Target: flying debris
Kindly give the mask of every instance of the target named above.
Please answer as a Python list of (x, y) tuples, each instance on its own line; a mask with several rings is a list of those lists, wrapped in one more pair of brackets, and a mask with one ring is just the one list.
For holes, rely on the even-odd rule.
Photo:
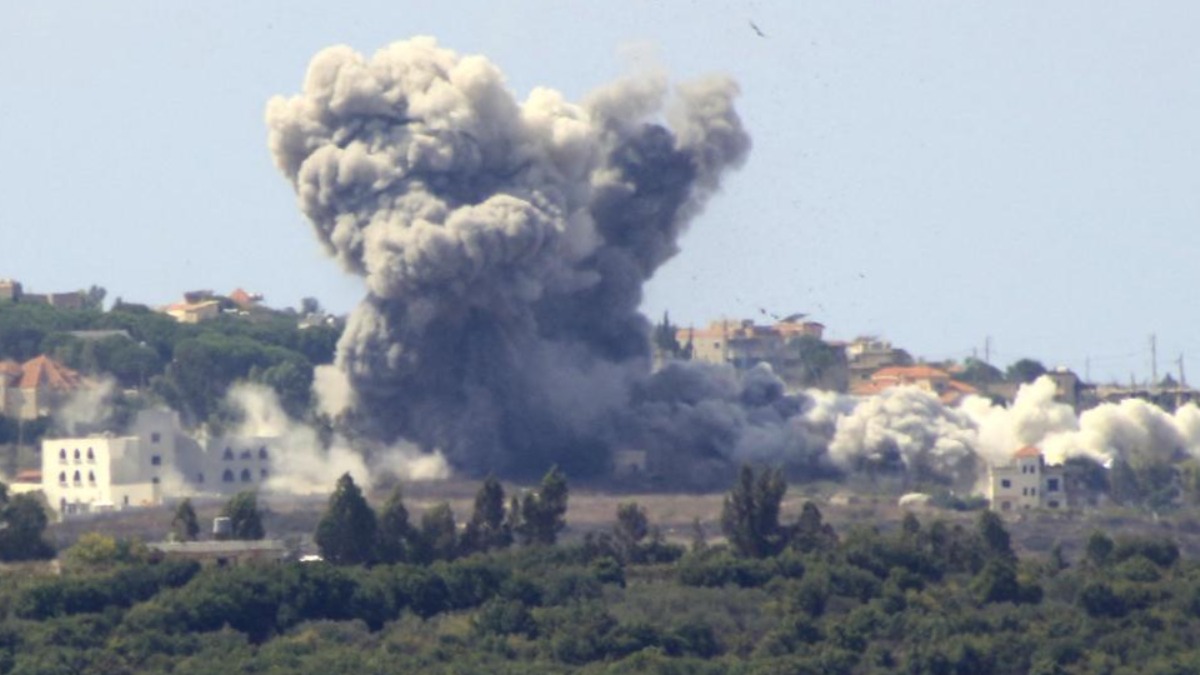
[(757, 26), (753, 20), (749, 20), (748, 22), (753, 31), (761, 38), (767, 38), (766, 34)]

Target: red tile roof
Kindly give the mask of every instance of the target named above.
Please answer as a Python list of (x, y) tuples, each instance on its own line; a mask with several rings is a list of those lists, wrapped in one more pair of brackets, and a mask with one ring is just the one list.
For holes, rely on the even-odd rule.
[(1031, 446), (1027, 446), (1017, 450), (1014, 454), (1014, 458), (1033, 458), (1040, 457), (1042, 453), (1038, 448)]
[(13, 482), (24, 483), (40, 483), (42, 479), (42, 471), (37, 469), (19, 471), (14, 477)]
[(8, 360), (0, 361), (0, 377), (15, 383), (23, 374), (23, 370), (20, 364), (14, 361)]
[(872, 380), (893, 379), (920, 380), (932, 380), (949, 379), (949, 375), (943, 370), (922, 365), (915, 366), (893, 366), (880, 369), (871, 376)]
[(23, 373), (20, 382), (19, 387), (23, 389), (47, 388), (59, 390), (70, 390), (78, 388), (81, 382), (81, 378), (79, 374), (45, 355), (41, 355), (25, 363), (22, 367)]

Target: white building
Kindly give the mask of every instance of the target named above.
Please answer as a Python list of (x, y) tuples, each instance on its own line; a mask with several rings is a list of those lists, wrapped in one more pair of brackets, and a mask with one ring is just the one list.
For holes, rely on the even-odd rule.
[(229, 494), (248, 489), (258, 489), (269, 477), (273, 438), (224, 438), (201, 443), (182, 433), (175, 413), (163, 410), (139, 411), (129, 435), (120, 437), (109, 434), (83, 437), (44, 440), (42, 446), (42, 489), (50, 506), (62, 516), (159, 504), (165, 499), (206, 494)]
[(989, 499), (992, 510), (1001, 512), (1031, 509), (1066, 509), (1068, 505), (1065, 471), (1061, 465), (1047, 465), (1040, 450), (1033, 447), (1025, 447), (1015, 452), (1011, 464), (989, 467)]

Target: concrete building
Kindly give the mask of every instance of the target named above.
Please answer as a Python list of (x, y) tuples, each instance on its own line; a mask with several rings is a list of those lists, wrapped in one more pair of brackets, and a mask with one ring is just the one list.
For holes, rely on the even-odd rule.
[[(844, 354), (840, 346), (823, 342), (824, 325), (813, 321), (803, 321), (801, 315), (793, 315), (771, 325), (758, 325), (750, 320), (721, 320), (711, 322), (708, 327), (700, 329), (681, 329), (676, 332), (676, 340), (682, 345), (691, 346), (691, 358), (697, 361), (731, 365), (739, 369), (748, 369), (765, 362), (789, 385), (813, 387), (844, 391), (847, 384)], [(829, 352), (821, 364), (806, 363), (797, 343), (806, 338), (821, 342)]]
[(1003, 512), (1037, 509), (1059, 510), (1069, 508), (1066, 473), (1062, 465), (1047, 465), (1039, 448), (1025, 447), (1015, 452), (1009, 464), (989, 467), (989, 486), (988, 495), (991, 510)]
[(20, 282), (10, 279), (0, 279), (0, 302), (19, 302), (22, 298), (23, 290)]
[(281, 541), (273, 540), (246, 541), (242, 540), (216, 540), (212, 541), (169, 542), (147, 544), (149, 548), (160, 553), (167, 559), (192, 560), (202, 564), (222, 567), (243, 565), (276, 563), (286, 558), (289, 552)]
[(867, 382), (853, 384), (850, 391), (857, 395), (867, 396), (877, 394), (889, 388), (899, 386), (913, 386), (933, 393), (946, 405), (956, 405), (966, 396), (978, 393), (975, 388), (967, 384), (953, 380), (946, 371), (926, 365), (894, 366), (880, 369), (871, 374)]
[(158, 504), (164, 500), (193, 495), (228, 495), (244, 490), (259, 490), (270, 477), (275, 439), (226, 437), (198, 441), (181, 432), (176, 413), (164, 410), (144, 410), (139, 412), (127, 436), (108, 434), (44, 440), (42, 446), (42, 489), (51, 507), (64, 516)]
[(873, 337), (864, 337), (860, 336), (845, 345), (845, 353), (848, 360), (849, 380), (851, 391), (857, 385), (870, 381), (872, 375), (879, 369), (894, 366), (910, 366), (913, 362), (912, 357), (903, 349), (894, 348), (890, 342)]
[(41, 355), (22, 364), (11, 361), (0, 361), (0, 414), (16, 419), (30, 420), (51, 414), (79, 389), (84, 386), (83, 378), (76, 372), (45, 355)]
[(190, 324), (195, 324), (218, 317), (222, 311), (220, 301), (214, 300), (202, 300), (194, 303), (190, 302), (177, 303), (165, 307), (162, 311), (181, 323)]

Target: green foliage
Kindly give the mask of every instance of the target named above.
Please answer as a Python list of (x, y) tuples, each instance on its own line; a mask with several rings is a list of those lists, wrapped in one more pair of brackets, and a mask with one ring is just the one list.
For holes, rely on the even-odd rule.
[(505, 494), (502, 486), (496, 478), (489, 474), (485, 479), (475, 497), (472, 515), (465, 528), (461, 543), (463, 553), (467, 554), (487, 551), (511, 545), (514, 536), (505, 509)]
[(403, 501), (402, 487), (397, 483), (379, 515), (377, 530), (376, 555), (380, 562), (391, 564), (415, 560), (414, 546), (417, 533), (409, 522), (409, 515)]
[(787, 536), (779, 520), (781, 502), (787, 486), (779, 469), (763, 469), (756, 477), (753, 468), (743, 464), (734, 485), (724, 499), (721, 520), (722, 530), (738, 554), (749, 557), (761, 558), (773, 555), (782, 550), (787, 543)]
[(171, 523), (172, 532), (177, 541), (193, 541), (199, 536), (200, 528), (196, 513), (190, 499), (186, 498), (180, 502)]
[(318, 523), (314, 538), (322, 557), (333, 564), (365, 564), (373, 561), (377, 536), (376, 515), (348, 472), (339, 478), (325, 510)]
[(39, 494), (27, 493), (9, 497), (7, 485), (0, 484), (0, 560), (5, 562), (48, 559), (54, 557), (55, 552), (52, 546), (44, 539), (44, 533), (49, 521), (46, 508)]
[(265, 532), (262, 520), (262, 515), (258, 508), (256, 492), (246, 491), (235, 495), (226, 503), (221, 512), (222, 516), (230, 518), (231, 522), (231, 538), (242, 540), (259, 540), (265, 538)]
[(1004, 376), (1009, 382), (1020, 383), (1031, 383), (1048, 372), (1044, 365), (1038, 361), (1027, 358), (1023, 358), (1009, 365)]
[(551, 468), (543, 478), (538, 491), (527, 493), (521, 498), (519, 508), (520, 518), (515, 530), (524, 544), (551, 545), (555, 543), (559, 532), (565, 528), (565, 518), (569, 491), (565, 476), (557, 466)]
[(1004, 374), (998, 369), (986, 362), (976, 358), (969, 358), (965, 360), (962, 372), (957, 375), (955, 379), (974, 385), (985, 385), (999, 382), (1004, 379)]
[(422, 515), (421, 524), (417, 539), (419, 543), (416, 559), (426, 563), (437, 560), (453, 560), (458, 554), (457, 528), (453, 511), (448, 503), (442, 502), (433, 506)]

